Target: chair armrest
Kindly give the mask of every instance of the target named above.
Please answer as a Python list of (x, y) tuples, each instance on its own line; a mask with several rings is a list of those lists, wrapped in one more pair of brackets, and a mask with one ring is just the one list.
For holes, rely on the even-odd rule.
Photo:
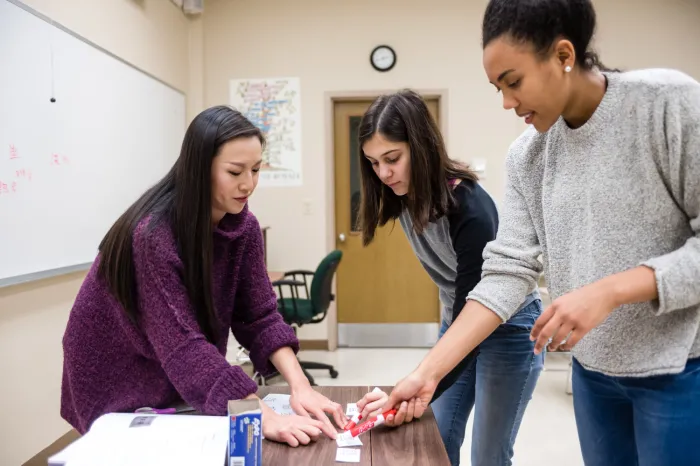
[(302, 281), (285, 279), (281, 279), (273, 282), (272, 283), (273, 286), (305, 286), (305, 283)]
[(313, 275), (316, 273), (315, 272), (307, 270), (293, 270), (284, 273), (284, 276), (291, 276), (299, 274), (302, 275)]
[[(309, 289), (309, 285), (307, 281), (307, 277), (311, 276), (312, 278), (316, 273), (311, 271), (305, 270), (293, 270), (284, 273), (284, 277), (292, 277), (295, 282), (294, 286), (300, 287), (303, 286), (306, 294), (306, 298), (309, 299), (310, 297)], [(297, 275), (300, 275), (303, 279), (303, 283), (301, 280), (297, 280)]]

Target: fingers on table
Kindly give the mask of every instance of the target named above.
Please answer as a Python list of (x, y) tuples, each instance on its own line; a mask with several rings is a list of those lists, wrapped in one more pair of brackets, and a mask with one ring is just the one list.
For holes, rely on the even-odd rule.
[(331, 402), (326, 412), (330, 413), (333, 417), (337, 426), (343, 428), (347, 423), (349, 421), (341, 405), (335, 402)]
[(292, 428), (292, 432), (301, 445), (307, 445), (312, 442), (311, 441), (311, 437), (308, 436), (301, 427), (297, 427), (293, 429)]
[(281, 432), (280, 435), (281, 440), (285, 442), (292, 447), (297, 447), (299, 446), (299, 442), (293, 434), (293, 433), (289, 431), (284, 431), (286, 432)]
[(336, 430), (329, 419), (322, 410), (318, 409), (311, 412), (316, 419), (319, 424), (319, 428), (328, 436), (333, 439), (335, 439), (337, 434)]

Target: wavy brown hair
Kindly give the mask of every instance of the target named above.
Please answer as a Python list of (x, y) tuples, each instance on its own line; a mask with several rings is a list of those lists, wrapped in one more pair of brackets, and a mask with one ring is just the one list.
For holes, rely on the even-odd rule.
[[(408, 210), (416, 233), (420, 234), (429, 223), (447, 214), (456, 203), (448, 180), (455, 179), (478, 181), (477, 174), (467, 166), (449, 158), (442, 135), (423, 98), (413, 90), (403, 90), (393, 94), (380, 96), (371, 105), (362, 118), (359, 129), (360, 159), (362, 189), (359, 216), (364, 246), (372, 242), (377, 228), (398, 217), (404, 209)], [(361, 147), (377, 133), (390, 141), (407, 143), (410, 151), (410, 177), (408, 193), (404, 196), (398, 196), (379, 179)]]

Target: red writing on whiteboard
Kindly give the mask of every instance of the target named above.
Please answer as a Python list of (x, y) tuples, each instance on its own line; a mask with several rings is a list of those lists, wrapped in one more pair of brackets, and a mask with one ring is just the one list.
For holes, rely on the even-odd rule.
[(0, 195), (10, 194), (9, 189), (7, 184), (1, 181), (0, 182)]
[(16, 148), (14, 145), (10, 144), (10, 160), (19, 158)]
[(17, 190), (17, 182), (12, 182), (12, 192), (16, 192)]
[(25, 178), (29, 180), (30, 182), (32, 179), (32, 174), (31, 170), (25, 170), (23, 167), (22, 169), (16, 170), (15, 174), (16, 178)]
[(54, 165), (66, 165), (70, 163), (70, 159), (66, 156), (64, 155), (62, 156), (58, 154), (54, 153), (52, 156), (51, 164)]

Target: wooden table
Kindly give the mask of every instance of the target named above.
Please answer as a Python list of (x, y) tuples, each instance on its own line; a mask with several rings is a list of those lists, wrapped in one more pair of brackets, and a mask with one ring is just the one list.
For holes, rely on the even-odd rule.
[[(422, 418), (396, 428), (379, 426), (361, 435), (363, 447), (351, 447), (361, 449), (360, 463), (355, 463), (364, 466), (383, 466), (387, 465), (418, 466), (426, 465), (435, 466), (449, 466), (449, 461), (432, 412), (429, 408)], [(284, 444), (263, 440), (263, 466), (323, 465), (340, 464), (335, 462), (337, 446), (335, 441), (322, 435), (319, 440), (308, 445), (292, 448)], [(312, 387), (316, 390), (345, 407), (347, 403), (355, 402), (375, 387), (365, 386), (356, 387)], [(67, 433), (24, 464), (23, 466), (46, 466), (48, 457), (58, 452), (80, 436), (75, 430)], [(289, 386), (267, 386), (259, 388), (258, 395), (261, 399), (269, 393), (289, 393)], [(391, 387), (382, 387), (386, 392), (390, 391)]]
[[(352, 447), (361, 449), (360, 465), (370, 466), (399, 465), (405, 466), (414, 465), (425, 465), (438, 466), (450, 464), (431, 409), (429, 409), (422, 418), (396, 428), (379, 426), (361, 435), (363, 447)], [(263, 465), (277, 466), (288, 465), (325, 465), (336, 464), (335, 459), (337, 447), (336, 442), (322, 435), (317, 442), (309, 445), (292, 448), (280, 443), (264, 441), (263, 448)], [(375, 387), (371, 386), (348, 387), (327, 387), (312, 387), (345, 408), (347, 403), (354, 403)], [(269, 393), (289, 393), (289, 386), (267, 386), (259, 388), (258, 395), (262, 398)], [(387, 393), (392, 387), (381, 387)]]

